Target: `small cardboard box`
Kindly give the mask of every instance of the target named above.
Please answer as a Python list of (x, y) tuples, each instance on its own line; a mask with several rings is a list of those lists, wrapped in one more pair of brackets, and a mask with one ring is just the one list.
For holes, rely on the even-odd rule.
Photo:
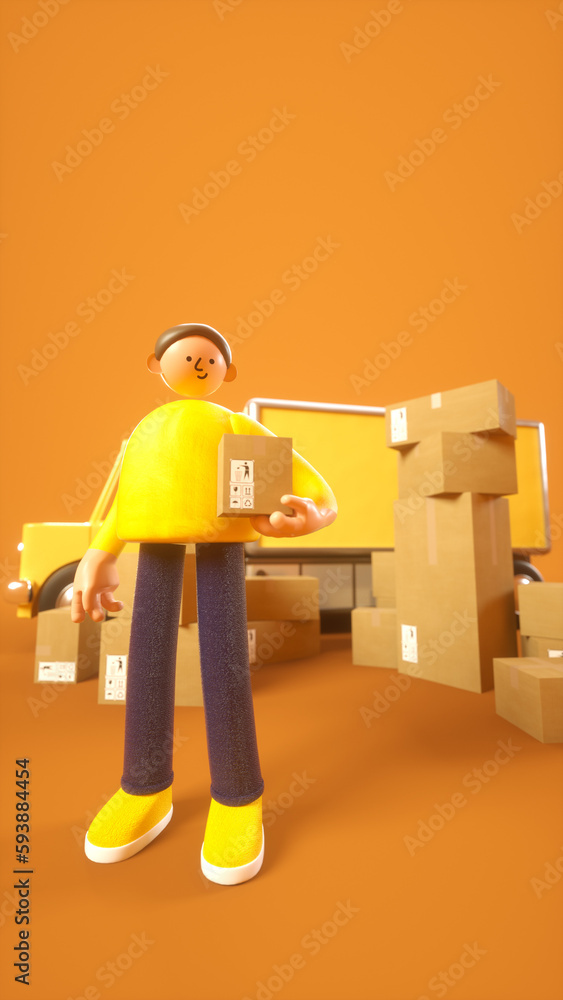
[(398, 456), (398, 482), (399, 496), (404, 498), (411, 490), (423, 496), (436, 496), (466, 492), (503, 496), (517, 492), (515, 440), (507, 435), (437, 432), (427, 436), (418, 443), (401, 450)]
[(289, 515), (293, 514), (293, 509), (280, 503), (281, 495), (293, 494), (292, 472), (293, 464), (292, 439), (274, 436), (225, 434), (219, 443), (218, 460), (218, 471), (217, 516), (237, 516), (250, 517), (258, 515), (269, 515), (279, 510)]
[(320, 618), (307, 621), (287, 620), (249, 620), (247, 624), (249, 643), (249, 657), (251, 673), (270, 663), (282, 662), (317, 655), (320, 651)]
[(520, 630), (522, 635), (563, 639), (563, 583), (541, 582), (532, 582), (528, 584), (520, 584), (518, 588), (518, 596), (520, 619)]
[(98, 674), (101, 628), (101, 623), (95, 622), (87, 615), (81, 624), (72, 623), (70, 606), (38, 612), (35, 658), (34, 681), (40, 683), (76, 683)]
[(521, 658), (495, 658), (494, 665), (495, 705), (497, 714), (543, 743), (556, 743), (563, 742), (563, 662), (536, 657)]
[[(131, 623), (130, 619), (109, 619), (102, 624), (101, 635), (100, 666), (98, 692), (98, 704), (125, 704), (127, 680), (128, 657)], [(175, 697), (175, 705), (192, 705), (199, 706), (203, 705), (199, 656), (198, 630), (196, 625), (192, 624), (187, 627), (180, 626), (178, 632)]]
[(378, 608), (392, 608), (396, 607), (395, 560), (395, 550), (380, 550), (371, 552), (372, 586), (372, 593)]
[(450, 431), (464, 433), (503, 433), (516, 437), (516, 421), (514, 396), (496, 380), (486, 382), (436, 393), (386, 407), (386, 442), (389, 447), (400, 448), (417, 443), (430, 434), (440, 431)]
[(395, 608), (363, 607), (357, 607), (352, 610), (352, 662), (356, 665), (397, 669), (397, 613)]
[(306, 621), (319, 618), (319, 582), (317, 577), (301, 575), (287, 576), (272, 576), (259, 575), (246, 577), (247, 620), (293, 620)]
[(522, 653), (522, 657), (537, 657), (551, 659), (559, 659), (563, 658), (563, 639), (521, 635)]
[(401, 500), (394, 502), (399, 672), (476, 692), (486, 691), (493, 687), (493, 656), (517, 656), (517, 648), (512, 549), (510, 535), (508, 500), (467, 493), (453, 497), (420, 499), (416, 510)]

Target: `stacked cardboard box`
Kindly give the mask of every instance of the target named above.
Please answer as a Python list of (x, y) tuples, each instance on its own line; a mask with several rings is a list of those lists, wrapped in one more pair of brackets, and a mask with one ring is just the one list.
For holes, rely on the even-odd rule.
[(532, 583), (518, 587), (522, 649), (523, 656), (519, 658), (498, 658), (494, 660), (496, 712), (543, 743), (563, 742), (563, 583)]
[(101, 630), (100, 623), (93, 622), (88, 615), (81, 624), (72, 623), (70, 607), (69, 606), (38, 612), (34, 681), (41, 683), (77, 683), (97, 674), (98, 670)]
[[(122, 611), (111, 615), (101, 626), (100, 664), (98, 690), (98, 702), (102, 704), (124, 704), (126, 695), (127, 664), (133, 603), (138, 559), (138, 553), (122, 553), (117, 562), (120, 584), (114, 595), (125, 604)], [(203, 705), (199, 662), (199, 650), (196, 621), (197, 617), (195, 565), (195, 545), (187, 545), (186, 551), (178, 635), (175, 700), (177, 705)]]
[(516, 655), (516, 635), (513, 572), (507, 493), (516, 492), (515, 413), (513, 396), (495, 380), (401, 403), (386, 408), (387, 444), (399, 450), (399, 498), (394, 504), (395, 534), (398, 671), (478, 693), (493, 688), (493, 657)]
[[(317, 578), (304, 576), (282, 577), (246, 577), (247, 610), (249, 649), (251, 669), (256, 670), (268, 663), (300, 658), (320, 652), (320, 622)], [(195, 576), (195, 554), (187, 551), (185, 568), (182, 607), (178, 637), (175, 700), (176, 705), (203, 705), (200, 669)], [(102, 630), (98, 703), (125, 704), (126, 681), (132, 601), (119, 614), (103, 623)]]
[(372, 577), (372, 594), (375, 600), (375, 607), (358, 607), (352, 610), (352, 662), (357, 665), (397, 668), (397, 643), (396, 639), (397, 621), (395, 586), (395, 553), (391, 550), (373, 551), (371, 555)]
[(320, 649), (319, 581), (314, 576), (258, 576), (246, 577), (246, 590), (249, 648), (251, 671), (255, 671), (265, 664), (301, 658), (318, 654)]

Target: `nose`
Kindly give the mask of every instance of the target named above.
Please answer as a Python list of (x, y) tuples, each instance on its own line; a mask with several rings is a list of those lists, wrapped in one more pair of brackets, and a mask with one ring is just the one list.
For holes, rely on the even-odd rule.
[(199, 357), (195, 365), (195, 370), (198, 371), (202, 371), (204, 370), (200, 367), (199, 366), (202, 359), (203, 358)]

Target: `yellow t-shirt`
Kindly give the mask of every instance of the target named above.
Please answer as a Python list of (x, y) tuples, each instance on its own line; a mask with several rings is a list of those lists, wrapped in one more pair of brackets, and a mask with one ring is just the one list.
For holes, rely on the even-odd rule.
[[(133, 431), (125, 449), (116, 497), (105, 521), (90, 546), (119, 555), (126, 541), (182, 543), (205, 542), (250, 542), (260, 537), (246, 517), (217, 517), (217, 467), (219, 442), (225, 433), (271, 435), (270, 431), (246, 415), (232, 411), (206, 400), (186, 399), (165, 404), (148, 414)], [(335, 506), (334, 495), (325, 480), (299, 455), (293, 450), (293, 494), (310, 498), (321, 507)]]

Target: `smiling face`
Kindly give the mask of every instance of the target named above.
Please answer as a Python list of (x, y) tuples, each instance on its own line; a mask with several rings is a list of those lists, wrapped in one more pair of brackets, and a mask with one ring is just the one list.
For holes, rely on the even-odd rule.
[(182, 396), (201, 398), (209, 396), (217, 390), (224, 380), (230, 381), (236, 373), (233, 364), (227, 370), (227, 364), (220, 350), (212, 341), (200, 336), (188, 336), (172, 344), (164, 353), (159, 362), (153, 354), (148, 360), (148, 367), (154, 374), (160, 374), (169, 387)]

